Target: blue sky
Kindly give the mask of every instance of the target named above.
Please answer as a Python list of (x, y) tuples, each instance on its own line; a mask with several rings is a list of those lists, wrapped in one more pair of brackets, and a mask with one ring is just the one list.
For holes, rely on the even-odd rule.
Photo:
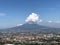
[(16, 24), (24, 23), (26, 18), (29, 14), (34, 13), (38, 14), (42, 20), (47, 21), (51, 20), (57, 22), (55, 21), (60, 21), (60, 0), (0, 0), (0, 28), (7, 28), (12, 27), (18, 25)]

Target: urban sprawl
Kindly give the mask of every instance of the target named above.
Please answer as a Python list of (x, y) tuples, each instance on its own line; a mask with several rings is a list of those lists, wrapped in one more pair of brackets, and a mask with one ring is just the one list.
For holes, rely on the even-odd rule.
[(1, 32), (0, 33), (0, 45), (4, 45), (4, 44), (8, 45), (7, 44), (20, 45), (60, 45), (60, 34), (48, 33), (42, 33), (39, 31), (19, 31), (15, 32), (17, 31), (13, 31), (9, 32), (11, 31), (7, 32), (8, 31), (4, 32), (5, 31)]

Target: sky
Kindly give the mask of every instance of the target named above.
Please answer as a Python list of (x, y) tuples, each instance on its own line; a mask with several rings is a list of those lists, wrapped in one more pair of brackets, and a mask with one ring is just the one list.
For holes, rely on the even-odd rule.
[[(38, 18), (45, 22), (53, 22), (51, 21), (56, 22), (60, 22), (60, 0), (0, 0), (0, 28), (8, 28), (16, 26), (18, 24), (22, 24), (26, 22), (25, 19), (26, 21), (27, 17), (29, 17), (29, 15), (33, 14), (31, 13), (39, 15), (40, 18)], [(30, 20), (31, 20), (31, 19), (30, 18)]]

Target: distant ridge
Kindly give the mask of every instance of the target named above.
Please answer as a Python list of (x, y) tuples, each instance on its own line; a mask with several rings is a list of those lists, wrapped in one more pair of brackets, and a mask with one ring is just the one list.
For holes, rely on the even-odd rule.
[(47, 33), (60, 33), (60, 28), (53, 28), (41, 25), (34, 23), (25, 23), (22, 25), (18, 26), (6, 29), (3, 29), (3, 31), (16, 31), (14, 32), (19, 31), (27, 31), (25, 30), (32, 31), (39, 31)]

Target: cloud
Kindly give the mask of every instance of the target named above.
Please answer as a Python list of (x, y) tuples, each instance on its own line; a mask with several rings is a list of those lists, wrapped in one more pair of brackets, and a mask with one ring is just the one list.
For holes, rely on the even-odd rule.
[(17, 26), (22, 26), (24, 24), (17, 24)]
[(0, 13), (0, 16), (6, 16), (6, 14), (4, 13)]
[(52, 23), (51, 19), (50, 21), (47, 22)]
[(35, 13), (31, 13), (26, 19), (25, 22), (31, 22), (31, 21), (35, 23), (37, 23), (42, 22), (42, 21), (39, 16), (39, 15)]
[(60, 21), (50, 21), (52, 20), (48, 21), (50, 23), (60, 23)]

